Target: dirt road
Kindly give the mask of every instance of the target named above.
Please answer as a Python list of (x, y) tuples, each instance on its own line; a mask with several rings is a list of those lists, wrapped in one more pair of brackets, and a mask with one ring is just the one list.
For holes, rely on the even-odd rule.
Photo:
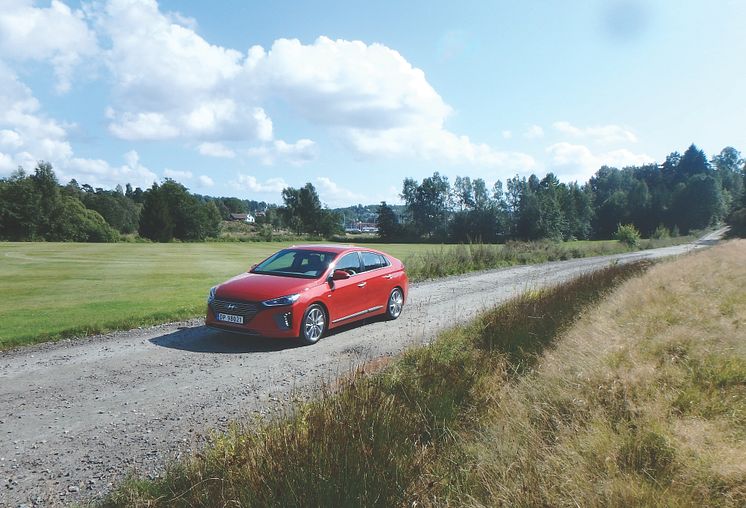
[(208, 330), (198, 320), (25, 348), (0, 354), (0, 506), (67, 504), (103, 493), (132, 470), (151, 476), (163, 471), (164, 463), (199, 445), (209, 429), (224, 429), (228, 421), (241, 417), (255, 418), (283, 410), (293, 397), (302, 398), (323, 380), (330, 380), (355, 365), (380, 356), (393, 355), (414, 344), (427, 342), (441, 329), (473, 317), (478, 312), (523, 290), (555, 283), (608, 264), (613, 260), (627, 261), (676, 255), (709, 245), (718, 239), (717, 232), (693, 244), (613, 256), (581, 259), (476, 273), (413, 285), (402, 317), (394, 322), (373, 321), (351, 326), (331, 335), (311, 347), (297, 347), (295, 343), (233, 336)]

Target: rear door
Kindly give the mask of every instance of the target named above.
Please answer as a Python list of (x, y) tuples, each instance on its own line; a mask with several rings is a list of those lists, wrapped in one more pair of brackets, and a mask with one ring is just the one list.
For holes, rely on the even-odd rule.
[(392, 283), (391, 284), (390, 268), (388, 260), (382, 255), (378, 253), (367, 251), (362, 251), (361, 256), (363, 267), (363, 274), (368, 292), (367, 296), (368, 300), (367, 308), (373, 311), (379, 310), (386, 305), (389, 295)]

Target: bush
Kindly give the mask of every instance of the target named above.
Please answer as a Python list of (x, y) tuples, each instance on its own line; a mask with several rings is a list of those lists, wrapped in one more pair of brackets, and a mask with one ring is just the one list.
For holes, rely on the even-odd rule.
[(614, 238), (624, 244), (630, 247), (636, 247), (641, 239), (640, 233), (634, 225), (630, 224), (622, 225), (620, 224), (617, 229)]
[(743, 238), (746, 237), (746, 208), (742, 208), (733, 212), (728, 219), (727, 223), (730, 227), (729, 236), (734, 236)]
[(669, 229), (663, 225), (661, 223), (655, 230), (651, 236), (651, 238), (656, 239), (666, 239), (671, 237), (671, 233)]

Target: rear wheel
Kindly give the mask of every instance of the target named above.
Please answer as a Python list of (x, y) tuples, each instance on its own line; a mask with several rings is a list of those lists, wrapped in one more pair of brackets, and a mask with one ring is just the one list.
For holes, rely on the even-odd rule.
[(400, 315), (402, 311), (404, 302), (403, 293), (401, 289), (397, 287), (392, 290), (389, 297), (387, 304), (387, 309), (386, 314), (388, 319), (392, 320), (397, 319)]
[(314, 304), (309, 306), (304, 315), (301, 325), (300, 338), (303, 343), (308, 345), (315, 344), (322, 336), (326, 329), (326, 315), (322, 307), (318, 304)]

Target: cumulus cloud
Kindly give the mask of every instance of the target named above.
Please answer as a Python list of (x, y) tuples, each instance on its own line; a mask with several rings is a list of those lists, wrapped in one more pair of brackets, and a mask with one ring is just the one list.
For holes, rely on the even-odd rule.
[(272, 165), (279, 161), (288, 163), (298, 166), (314, 160), (318, 154), (316, 143), (308, 139), (301, 139), (293, 143), (288, 143), (282, 140), (275, 140), (274, 142), (251, 148), (246, 151), (247, 155), (259, 159), (262, 164), (267, 165)]
[(206, 175), (200, 175), (198, 179), (199, 182), (202, 187), (210, 187), (214, 186), (214, 182), (212, 178)]
[(281, 178), (270, 178), (263, 182), (260, 182), (256, 177), (251, 175), (239, 174), (234, 184), (234, 188), (260, 193), (279, 193), (289, 185)]
[(221, 143), (215, 142), (207, 142), (199, 144), (198, 149), (199, 153), (203, 155), (214, 157), (223, 158), (234, 158), (236, 155), (235, 151), (229, 148)]
[(73, 158), (65, 163), (59, 172), (63, 181), (75, 177), (80, 183), (87, 183), (95, 187), (113, 187), (118, 184), (129, 183), (146, 189), (158, 180), (158, 176), (140, 162), (139, 154), (133, 150), (124, 154), (125, 164), (118, 166), (112, 166), (107, 161), (96, 159)]
[(9, 60), (22, 61), (30, 60), (50, 62), (57, 79), (56, 88), (58, 92), (65, 92), (69, 90), (74, 71), (83, 59), (96, 53), (98, 49), (95, 34), (89, 27), (81, 10), (73, 10), (61, 1), (52, 0), (50, 7), (35, 7), (33, 0), (3, 0), (0, 12), (0, 56)]
[(110, 0), (98, 17), (98, 27), (111, 39), (111, 48), (105, 53), (107, 64), (114, 77), (114, 91), (115, 103), (108, 112), (111, 119), (110, 130), (115, 136), (130, 140), (170, 139), (175, 137), (200, 140), (217, 140), (253, 138), (264, 140), (272, 137), (271, 121), (262, 108), (253, 103), (247, 93), (248, 83), (236, 80), (242, 71), (243, 55), (238, 51), (211, 44), (195, 32), (192, 24), (173, 14), (162, 13), (154, 0)]
[(332, 206), (344, 206), (353, 203), (365, 202), (368, 198), (363, 194), (357, 193), (342, 187), (328, 177), (317, 177), (316, 179), (319, 195), (322, 201)]
[(468, 136), (459, 136), (447, 130), (435, 127), (427, 129), (408, 127), (378, 131), (367, 129), (351, 129), (348, 136), (356, 151), (363, 155), (396, 157), (403, 155), (418, 159), (449, 162), (455, 164), (467, 164), (492, 168), (503, 168), (522, 172), (535, 168), (535, 160), (529, 155), (518, 152), (505, 152), (496, 150), (486, 144), (472, 142)]
[[(499, 165), (516, 158), (448, 131), (444, 123), (453, 110), (428, 82), (423, 71), (413, 66), (398, 52), (382, 44), (319, 37), (309, 45), (294, 39), (278, 39), (267, 49), (256, 45), (244, 53), (209, 43), (188, 24), (161, 12), (155, 0), (110, 0), (99, 23), (112, 42), (106, 59), (115, 79), (115, 102), (110, 111), (110, 131), (116, 136), (128, 140), (181, 138), (196, 141), (201, 153), (229, 153), (204, 144), (231, 141), (261, 142), (248, 153), (269, 165), (282, 158), (301, 163), (315, 157), (316, 151), (312, 141), (291, 144), (274, 139), (272, 122), (263, 105), (276, 99), (286, 103), (294, 112), (313, 124), (325, 126), (356, 154), (366, 156), (414, 156), (457, 163)], [(445, 140), (450, 148), (444, 151), (440, 144)]]
[(125, 154), (125, 165), (113, 166), (101, 159), (89, 159), (76, 156), (68, 139), (68, 130), (72, 125), (59, 122), (44, 114), (38, 101), (27, 86), (21, 83), (13, 72), (0, 61), (0, 176), (7, 175), (17, 167), (22, 166), (27, 170), (32, 170), (40, 159), (53, 163), (60, 180), (64, 182), (72, 178), (99, 187), (112, 187), (129, 182), (135, 185), (148, 186), (157, 179), (157, 175), (141, 163), (137, 152), (131, 151)]
[(630, 142), (634, 143), (638, 141), (637, 136), (629, 129), (613, 124), (581, 128), (574, 126), (568, 122), (564, 121), (558, 121), (553, 124), (554, 129), (561, 133), (572, 137), (581, 139), (585, 138), (594, 141), (602, 143)]
[(66, 125), (49, 118), (40, 111), (41, 107), (29, 88), (20, 82), (15, 74), (0, 61), (0, 151), (3, 155), (2, 171), (7, 175), (10, 165), (14, 169), (17, 165), (32, 166), (40, 159), (52, 161), (69, 159), (74, 155), (67, 138)]
[(595, 154), (586, 146), (562, 142), (551, 145), (546, 150), (550, 157), (550, 169), (564, 179), (570, 180), (585, 181), (591, 177), (601, 166), (606, 165), (621, 168), (628, 166), (644, 164), (654, 162), (653, 158), (645, 154), (637, 154), (625, 149), (619, 149)]

